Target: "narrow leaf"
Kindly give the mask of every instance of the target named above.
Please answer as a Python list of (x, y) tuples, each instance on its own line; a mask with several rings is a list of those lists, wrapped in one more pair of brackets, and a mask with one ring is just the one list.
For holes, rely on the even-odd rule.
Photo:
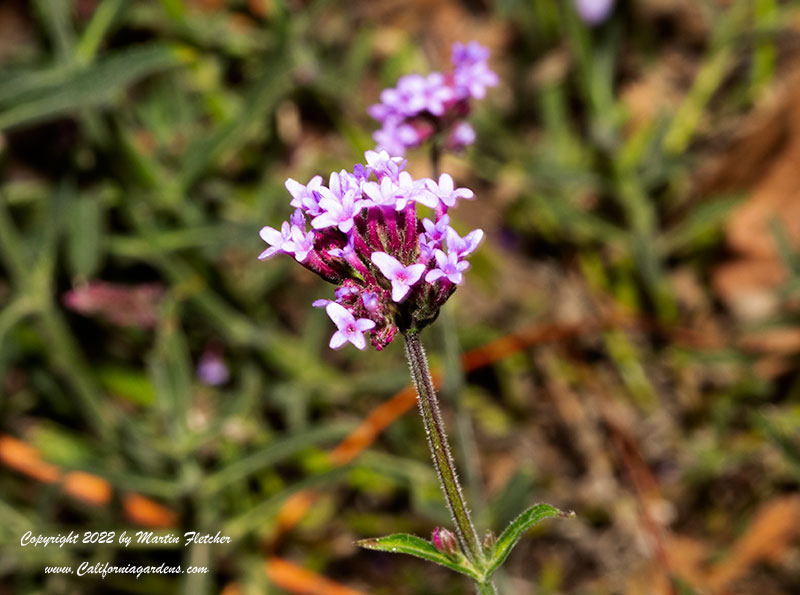
[(533, 506), (518, 516), (505, 530), (498, 539), (494, 548), (488, 557), (488, 567), (486, 573), (487, 577), (491, 576), (503, 563), (519, 540), (527, 530), (546, 518), (571, 516), (547, 504), (539, 504)]
[(234, 461), (209, 474), (203, 482), (202, 493), (208, 497), (238, 481), (246, 480), (267, 468), (275, 465), (295, 455), (302, 450), (328, 440), (339, 438), (353, 428), (351, 423), (338, 423), (317, 426), (290, 434), (271, 443), (248, 455), (238, 458)]
[(82, 279), (90, 278), (99, 268), (103, 255), (102, 245), (105, 220), (105, 213), (101, 201), (96, 196), (87, 196), (76, 200), (73, 207), (68, 215), (68, 241), (67, 248), (69, 265), (72, 275)]
[[(27, 92), (16, 94), (14, 103), (0, 108), (0, 130), (60, 116), (84, 108), (106, 104), (112, 101), (117, 94), (131, 84), (146, 76), (179, 64), (188, 58), (187, 52), (174, 46), (154, 44), (117, 52), (89, 66), (71, 69), (69, 77), (59, 81), (56, 75), (44, 74), (40, 76), (32, 75), (38, 81), (27, 85)], [(57, 83), (48, 86), (48, 82)]]
[(674, 227), (666, 231), (656, 242), (663, 255), (671, 254), (691, 248), (698, 243), (705, 237), (721, 228), (731, 212), (741, 201), (741, 196), (730, 195), (697, 205), (684, 220)]
[(402, 553), (418, 557), (438, 564), (471, 577), (481, 582), (482, 578), (466, 558), (460, 554), (449, 556), (439, 551), (429, 542), (417, 536), (399, 533), (383, 537), (359, 540), (356, 544), (367, 549), (396, 553)]

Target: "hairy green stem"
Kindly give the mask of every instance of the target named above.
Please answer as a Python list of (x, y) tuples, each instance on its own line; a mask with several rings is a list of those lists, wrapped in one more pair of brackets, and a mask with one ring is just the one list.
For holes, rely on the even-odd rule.
[[(485, 567), (484, 555), (478, 536), (466, 505), (456, 473), (454, 462), (446, 435), (442, 418), (424, 350), (417, 332), (404, 332), (406, 352), (410, 367), (413, 381), (418, 395), (417, 399), (422, 416), (433, 460), (447, 503), (455, 524), (457, 537), (464, 553), (473, 565), (482, 572)], [(491, 581), (478, 585), (478, 593), (482, 595), (497, 593)]]

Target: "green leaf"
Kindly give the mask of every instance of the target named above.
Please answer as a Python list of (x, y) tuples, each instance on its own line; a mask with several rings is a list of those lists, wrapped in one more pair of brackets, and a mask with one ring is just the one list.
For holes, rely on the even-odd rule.
[(486, 573), (487, 577), (491, 576), (503, 563), (519, 540), (527, 530), (547, 518), (570, 516), (574, 513), (565, 513), (547, 504), (536, 504), (518, 516), (505, 530), (498, 539), (493, 549), (488, 556), (488, 567)]
[(663, 255), (670, 255), (676, 252), (683, 251), (690, 249), (707, 237), (722, 228), (730, 213), (741, 201), (741, 196), (732, 195), (723, 197), (697, 205), (685, 219), (677, 225), (667, 231), (657, 239), (657, 245)]
[(105, 220), (105, 214), (103, 205), (97, 196), (87, 196), (76, 200), (68, 215), (68, 240), (67, 249), (69, 266), (73, 275), (82, 279), (90, 278), (99, 268), (103, 254), (102, 246)]
[(75, 51), (75, 58), (77, 62), (82, 64), (89, 63), (94, 59), (103, 40), (110, 31), (113, 24), (121, 12), (125, 0), (103, 0), (96, 8), (79, 42)]
[(112, 101), (117, 93), (138, 80), (150, 74), (176, 65), (187, 59), (187, 52), (177, 47), (153, 44), (117, 52), (89, 66), (68, 69), (62, 79), (54, 74), (33, 72), (27, 75), (35, 80), (27, 84), (24, 79), (14, 79), (14, 85), (18, 92), (0, 108), (0, 130), (24, 124), (52, 118), (84, 108), (106, 104)]
[(410, 534), (399, 533), (383, 537), (360, 540), (356, 544), (367, 549), (396, 553), (402, 553), (418, 557), (435, 563), (466, 575), (478, 581), (482, 581), (482, 577), (465, 557), (461, 554), (449, 556), (438, 550), (428, 541)]
[(103, 388), (107, 390), (115, 396), (121, 397), (137, 405), (144, 406), (151, 406), (155, 400), (155, 389), (150, 379), (141, 371), (137, 369), (113, 365), (104, 365), (95, 368), (95, 374)]

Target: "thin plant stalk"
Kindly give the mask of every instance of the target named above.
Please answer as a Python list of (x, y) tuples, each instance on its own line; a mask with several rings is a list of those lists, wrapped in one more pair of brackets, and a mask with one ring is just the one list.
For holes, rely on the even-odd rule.
[[(447, 504), (455, 524), (457, 537), (465, 555), (475, 567), (481, 570), (485, 567), (484, 553), (464, 498), (456, 473), (454, 461), (451, 452), (424, 350), (417, 333), (412, 331), (404, 333), (406, 352), (410, 367), (412, 377), (418, 396), (418, 402), (433, 460)], [(479, 594), (493, 594), (497, 592), (491, 581), (477, 584)]]
[[(457, 432), (456, 447), (461, 459), (467, 464), (463, 467), (465, 471), (467, 492), (473, 502), (481, 503), (483, 499), (478, 486), (478, 473), (474, 464), (470, 464), (471, 458), (475, 450), (474, 446), (473, 433), (470, 420), (460, 400), (455, 398), (464, 384), (465, 378), (460, 363), (461, 351), (456, 331), (456, 323), (451, 309), (443, 309), (440, 315), (440, 326), (444, 340), (444, 347), (446, 359), (445, 372), (445, 381), (442, 391), (446, 402), (450, 396), (456, 408), (456, 426)], [(430, 148), (430, 160), (433, 179), (438, 180), (440, 173), (442, 135), (440, 130), (434, 136)]]

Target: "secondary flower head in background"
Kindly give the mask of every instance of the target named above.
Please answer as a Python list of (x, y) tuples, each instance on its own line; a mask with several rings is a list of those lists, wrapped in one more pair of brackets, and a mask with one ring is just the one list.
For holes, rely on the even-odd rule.
[(396, 87), (383, 90), (380, 97), (381, 103), (371, 106), (368, 113), (383, 125), (373, 136), (378, 150), (384, 150), (393, 155), (404, 155), (406, 150), (420, 145), (437, 133), (446, 133), (444, 147), (450, 150), (457, 151), (474, 142), (475, 134), (473, 129), (464, 119), (470, 112), (469, 98), (483, 99), (487, 88), (498, 84), (498, 77), (488, 66), (489, 50), (474, 41), (466, 45), (459, 43), (454, 44), (452, 56), (453, 70), (447, 73), (434, 72), (426, 76), (412, 74), (399, 78)]
[[(366, 344), (364, 334), (368, 332), (373, 346), (380, 351), (399, 331), (418, 330), (431, 323), (463, 277), (470, 264), (466, 260), (483, 238), (482, 230), (474, 230), (462, 238), (450, 225), (448, 211), (461, 199), (473, 199), (473, 192), (465, 188), (457, 188), (449, 174), (442, 174), (438, 181), (427, 179), (414, 180), (405, 169), (405, 161), (386, 152), (366, 151), (366, 165), (358, 164), (351, 171), (332, 172), (327, 187), (320, 176), (315, 176), (306, 186), (290, 178), (285, 185), (292, 197), (290, 204), (296, 208), (289, 221), (284, 221), (279, 229), (263, 227), (259, 235), (270, 246), (259, 255), (262, 260), (279, 253), (290, 254), (305, 267), (338, 286), (334, 293), (334, 300), (318, 300), (312, 305), (324, 308), (337, 328), (330, 342), (332, 349), (349, 343), (362, 350)], [(417, 218), (417, 203), (432, 209), (434, 220)]]
[(158, 307), (164, 293), (164, 286), (159, 283), (147, 283), (135, 285), (113, 283), (96, 280), (67, 291), (62, 297), (63, 304), (71, 310), (87, 316), (98, 315), (113, 324), (125, 327), (154, 328), (158, 322)]

